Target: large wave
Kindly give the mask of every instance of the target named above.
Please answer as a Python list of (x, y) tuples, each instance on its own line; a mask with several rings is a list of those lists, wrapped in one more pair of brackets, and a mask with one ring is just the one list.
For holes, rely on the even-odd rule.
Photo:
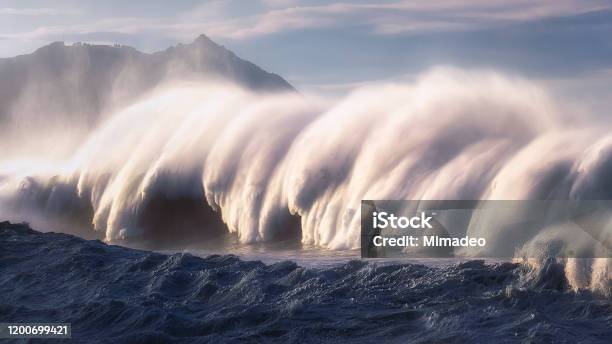
[[(172, 84), (161, 88), (131, 106), (111, 114), (103, 124), (92, 132), (68, 160), (46, 164), (0, 161), (0, 211), (15, 216), (19, 211), (51, 217), (82, 221), (109, 241), (169, 238), (179, 234), (181, 228), (213, 235), (228, 228), (243, 244), (296, 236), (305, 244), (334, 249), (359, 247), (360, 235), (359, 203), (365, 199), (612, 199), (612, 135), (608, 125), (567, 112), (542, 89), (528, 81), (491, 72), (470, 72), (440, 67), (424, 74), (413, 83), (375, 85), (357, 90), (336, 103), (289, 93), (264, 95), (251, 93), (232, 85), (210, 84)], [(601, 266), (608, 275), (609, 260), (592, 264)]]

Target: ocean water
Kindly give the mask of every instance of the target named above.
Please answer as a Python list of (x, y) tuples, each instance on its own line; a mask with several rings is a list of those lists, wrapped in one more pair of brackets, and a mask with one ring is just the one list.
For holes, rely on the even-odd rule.
[(301, 343), (441, 342), (510, 343), (518, 342), (539, 343), (559, 342), (608, 343), (612, 335), (612, 304), (609, 298), (586, 291), (576, 292), (570, 289), (562, 267), (551, 261), (535, 272), (525, 266), (508, 262), (490, 263), (474, 261), (433, 265), (337, 259), (337, 264), (313, 263), (306, 267), (288, 260), (262, 262), (242, 259), (235, 255), (211, 255), (203, 258), (187, 253), (166, 254), (107, 245), (99, 241), (89, 241), (65, 234), (36, 232), (25, 225), (17, 225), (0, 223), (0, 322), (71, 322), (74, 342), (131, 343), (227, 343), (264, 343), (268, 342)]

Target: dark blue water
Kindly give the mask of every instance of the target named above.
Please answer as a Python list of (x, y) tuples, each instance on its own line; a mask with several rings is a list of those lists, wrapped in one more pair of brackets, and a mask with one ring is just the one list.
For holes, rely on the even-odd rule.
[(88, 241), (68, 235), (36, 232), (26, 226), (0, 223), (0, 322), (71, 322), (74, 342), (139, 343), (195, 343), (256, 342), (310, 343), (435, 342), (453, 343), (470, 342), (493, 343), (527, 342), (610, 343), (612, 336), (612, 304), (608, 299), (586, 292), (575, 293), (569, 290), (561, 267), (552, 264), (526, 280), (525, 267), (511, 263), (485, 264), (479, 261), (437, 267), (414, 264), (388, 265), (351, 261), (335, 267), (303, 268), (288, 260), (267, 265), (258, 261), (245, 261), (230, 255), (201, 258), (186, 254), (167, 255), (107, 245), (98, 241)]

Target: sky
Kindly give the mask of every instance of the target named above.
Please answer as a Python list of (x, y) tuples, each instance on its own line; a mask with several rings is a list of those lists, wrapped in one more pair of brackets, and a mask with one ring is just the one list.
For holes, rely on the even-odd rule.
[(202, 33), (265, 69), (280, 74), (299, 89), (334, 92), (344, 92), (367, 82), (409, 79), (435, 65), (448, 65), (463, 68), (494, 69), (539, 80), (573, 94), (580, 93), (594, 102), (612, 94), (612, 0), (515, 0), (511, 1), (491, 0), (398, 0), (376, 1), (372, 0), (340, 1), (318, 0), (124, 1), (61, 1), (0, 0), (0, 57), (7, 57), (30, 52), (53, 41), (126, 44), (147, 52), (161, 50), (180, 42), (187, 43)]

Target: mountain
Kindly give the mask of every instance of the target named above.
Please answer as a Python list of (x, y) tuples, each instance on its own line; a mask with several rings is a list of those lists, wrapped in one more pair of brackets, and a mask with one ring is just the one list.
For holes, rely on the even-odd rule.
[(293, 87), (278, 75), (266, 72), (257, 66), (238, 57), (232, 52), (201, 34), (192, 44), (181, 44), (156, 53), (148, 54), (126, 46), (94, 45), (78, 43), (68, 46), (61, 42), (56, 42), (40, 48), (31, 54), (0, 59), (0, 126), (7, 121), (18, 122), (23, 126), (43, 116), (47, 119), (57, 117), (68, 118), (90, 126), (96, 123), (101, 112), (118, 105), (122, 105), (167, 80), (223, 80), (230, 81), (259, 92), (282, 91), (294, 91)]

